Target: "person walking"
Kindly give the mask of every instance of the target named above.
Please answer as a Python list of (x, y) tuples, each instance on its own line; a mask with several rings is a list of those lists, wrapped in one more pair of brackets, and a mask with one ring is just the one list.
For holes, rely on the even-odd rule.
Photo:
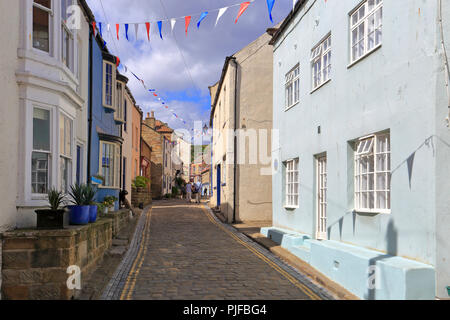
[(198, 181), (195, 183), (196, 195), (196, 203), (200, 204), (201, 195), (201, 191), (202, 185), (200, 181)]
[(190, 181), (189, 183), (187, 183), (185, 188), (186, 194), (186, 198), (188, 203), (191, 203), (192, 193), (192, 185)]

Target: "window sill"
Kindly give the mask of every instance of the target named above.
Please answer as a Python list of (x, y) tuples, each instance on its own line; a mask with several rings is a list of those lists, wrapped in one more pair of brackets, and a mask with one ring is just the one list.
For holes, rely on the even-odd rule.
[(353, 62), (348, 65), (347, 68), (348, 69), (349, 69), (362, 60), (363, 60), (382, 47), (382, 44), (380, 44), (374, 48), (370, 51), (365, 54)]
[(284, 206), (283, 208), (286, 210), (291, 211), (295, 211), (293, 210), (299, 209), (299, 206)]
[(391, 214), (391, 210), (367, 210), (359, 209), (355, 209), (354, 208), (353, 213), (360, 215), (371, 215), (373, 216), (382, 214), (389, 215)]
[(104, 105), (103, 106), (108, 113), (116, 112), (116, 111), (115, 107)]
[(286, 108), (285, 109), (284, 111), (286, 112), (298, 105), (300, 102), (299, 100), (298, 102), (297, 102), (291, 106), (290, 106)]
[(314, 94), (313, 93), (321, 88), (331, 81), (331, 78), (327, 80), (312, 90), (311, 90), (310, 94)]
[(105, 189), (116, 190), (120, 190), (120, 187), (111, 187), (107, 186), (97, 185), (97, 188), (100, 189)]

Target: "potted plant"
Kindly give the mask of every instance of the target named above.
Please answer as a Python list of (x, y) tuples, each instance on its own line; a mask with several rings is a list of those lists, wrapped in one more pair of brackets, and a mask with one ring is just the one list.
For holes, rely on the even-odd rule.
[(89, 184), (84, 186), (84, 204), (88, 206), (89, 206), (89, 221), (90, 223), (94, 223), (97, 219), (98, 208), (96, 204), (95, 206), (94, 200), (96, 192), (95, 188), (93, 185)]
[(147, 177), (142, 176), (138, 176), (134, 179), (136, 180), (133, 180), (132, 187), (136, 188), (138, 192), (142, 192), (145, 187), (146, 189), (150, 181)]
[(88, 205), (86, 205), (85, 195), (85, 191), (86, 185), (84, 184), (76, 184), (70, 187), (71, 191), (70, 190), (69, 194), (72, 199), (71, 202), (75, 205), (69, 206), (70, 212), (70, 224), (75, 225), (84, 225), (89, 223), (90, 214), (89, 209), (90, 209)]
[(37, 230), (54, 229), (64, 229), (64, 216), (65, 210), (60, 208), (64, 202), (64, 193), (60, 192), (55, 189), (48, 190), (48, 200), (50, 209), (34, 210), (37, 215)]
[(114, 196), (106, 196), (104, 199), (104, 203), (106, 207), (107, 207), (109, 212), (113, 212), (114, 210), (114, 205), (117, 200), (119, 199)]

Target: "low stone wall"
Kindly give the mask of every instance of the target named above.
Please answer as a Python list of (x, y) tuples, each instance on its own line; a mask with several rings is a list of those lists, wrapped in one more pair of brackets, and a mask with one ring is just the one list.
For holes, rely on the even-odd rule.
[(119, 211), (102, 215), (102, 219), (103, 218), (111, 219), (113, 223), (112, 226), (112, 234), (113, 238), (117, 237), (120, 231), (128, 224), (130, 217), (130, 210), (128, 209), (121, 209)]
[(133, 207), (137, 207), (142, 203), (144, 207), (149, 206), (152, 202), (152, 196), (151, 192), (145, 189), (140, 188), (136, 189), (132, 188), (131, 199), (131, 203)]
[(118, 214), (117, 219), (100, 219), (95, 223), (84, 226), (71, 226), (66, 229), (58, 230), (19, 230), (3, 233), (2, 245), (3, 249), (2, 294), (2, 299), (31, 299), (35, 300), (42, 299), (68, 300), (77, 297), (79, 290), (69, 290), (66, 283), (68, 279), (67, 268), (73, 264), (81, 268), (81, 285), (83, 285), (83, 278), (90, 273), (97, 263), (101, 261), (106, 250), (111, 247), (115, 223), (119, 228), (125, 220), (121, 217), (125, 214)]

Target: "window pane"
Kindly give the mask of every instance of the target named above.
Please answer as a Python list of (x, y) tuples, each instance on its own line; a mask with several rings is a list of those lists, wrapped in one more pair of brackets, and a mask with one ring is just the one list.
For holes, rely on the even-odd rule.
[(33, 150), (41, 150), (50, 151), (50, 111), (38, 108), (34, 108), (33, 115)]
[(48, 190), (48, 154), (44, 153), (32, 152), (32, 193), (39, 194), (46, 194)]
[(33, 7), (33, 47), (42, 51), (49, 52), (49, 13), (37, 7)]
[(62, 47), (61, 52), (62, 56), (61, 57), (63, 63), (69, 68), (70, 68), (70, 36), (67, 30), (63, 25), (62, 28), (62, 36), (61, 43)]

